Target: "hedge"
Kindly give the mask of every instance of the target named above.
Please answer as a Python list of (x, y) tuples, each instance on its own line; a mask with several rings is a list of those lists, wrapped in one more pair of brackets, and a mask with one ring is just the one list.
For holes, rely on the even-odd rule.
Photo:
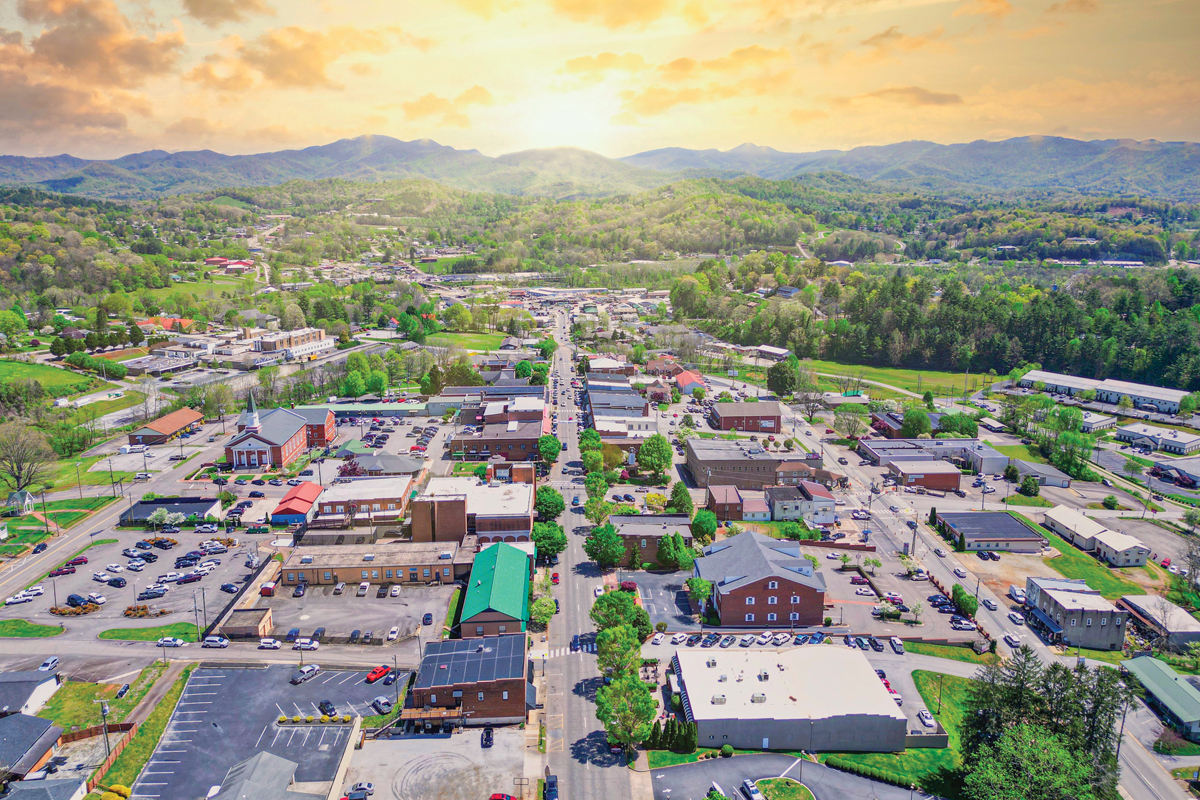
[[(862, 765), (852, 761), (835, 756), (828, 756), (824, 762), (827, 766), (874, 780), (906, 788), (912, 786), (913, 782), (897, 774), (873, 767)], [(917, 788), (924, 792), (924, 788), (917, 784)]]

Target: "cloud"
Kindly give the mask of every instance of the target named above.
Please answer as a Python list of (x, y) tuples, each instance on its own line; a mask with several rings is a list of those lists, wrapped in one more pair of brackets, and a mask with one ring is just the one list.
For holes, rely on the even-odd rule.
[(659, 71), (664, 79), (677, 82), (706, 73), (728, 74), (765, 66), (776, 60), (788, 58), (789, 54), (786, 49), (769, 49), (756, 44), (734, 50), (725, 56), (707, 60), (697, 60), (690, 58), (679, 58), (659, 67)]
[(1099, 4), (1098, 0), (1065, 0), (1050, 6), (1046, 13), (1095, 13), (1099, 11)]
[(898, 25), (894, 25), (881, 32), (862, 40), (860, 44), (872, 49), (872, 57), (883, 58), (891, 55), (896, 51), (911, 53), (923, 50), (936, 50), (947, 51), (951, 49), (943, 40), (946, 31), (941, 27), (921, 34), (911, 35), (903, 33)]
[(641, 71), (647, 67), (646, 59), (639, 54), (628, 52), (622, 55), (610, 52), (604, 52), (594, 56), (583, 56), (571, 59), (566, 62), (563, 72), (581, 75), (587, 78), (601, 79), (605, 73), (617, 71), (632, 73)]
[(32, 65), (55, 72), (72, 82), (113, 87), (130, 88), (142, 86), (148, 79), (174, 72), (185, 43), (184, 35), (178, 31), (159, 31), (152, 37), (140, 34), (111, 0), (18, 0), (17, 13), (27, 22), (45, 26), (30, 42), (25, 54)]
[(552, 8), (557, 12), (576, 22), (587, 23), (597, 22), (609, 28), (619, 28), (631, 25), (644, 25), (657, 20), (666, 15), (669, 9), (668, 0), (549, 0)]
[[(184, 76), (209, 89), (228, 92), (244, 91), (254, 85), (256, 75), (266, 83), (277, 87), (308, 89), (326, 88), (339, 89), (343, 86), (329, 75), (329, 70), (344, 56), (357, 53), (380, 55), (388, 52), (398, 43), (426, 51), (432, 44), (431, 40), (412, 36), (395, 27), (367, 30), (349, 26), (334, 26), (320, 32), (296, 26), (268, 30), (251, 42), (244, 42), (238, 37), (229, 37), (224, 43), (223, 50), (234, 52), (232, 56), (212, 55)], [(361, 74), (364, 65), (356, 64), (351, 69)]]
[(1011, 14), (1015, 9), (1009, 0), (960, 0), (960, 7), (954, 12), (954, 16), (969, 15), (986, 17), (993, 21), (997, 21)]
[(489, 106), (495, 102), (492, 94), (484, 87), (477, 85), (463, 92), (452, 100), (430, 93), (415, 100), (401, 103), (406, 119), (413, 120), (439, 118), (442, 125), (464, 128), (469, 127), (470, 121), (464, 111), (468, 107), (475, 105)]
[(510, 4), (501, 0), (454, 0), (460, 7), (485, 19), (490, 19), (497, 13), (510, 7)]
[(707, 104), (737, 97), (761, 96), (779, 90), (785, 80), (783, 75), (766, 75), (741, 80), (731, 84), (711, 83), (702, 87), (673, 88), (655, 85), (641, 90), (628, 90), (621, 93), (623, 112), (637, 116), (653, 116), (662, 114), (679, 105)]
[(62, 137), (90, 137), (124, 133), (128, 131), (127, 115), (112, 102), (112, 98), (103, 93), (33, 80), (18, 70), (0, 67), (0, 137), (10, 144), (23, 141), (44, 143), (47, 136), (61, 141)]
[(941, 106), (960, 105), (965, 102), (959, 94), (937, 92), (915, 86), (891, 87), (857, 95), (852, 97), (834, 98), (831, 103), (836, 106), (852, 105), (859, 101), (872, 99), (914, 106)]
[(211, 28), (230, 22), (243, 22), (250, 16), (256, 14), (275, 15), (275, 10), (263, 0), (182, 0), (185, 13)]

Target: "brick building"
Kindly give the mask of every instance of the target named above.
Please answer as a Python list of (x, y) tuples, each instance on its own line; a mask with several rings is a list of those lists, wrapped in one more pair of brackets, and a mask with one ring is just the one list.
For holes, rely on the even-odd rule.
[(711, 485), (707, 487), (705, 508), (714, 513), (719, 521), (743, 520), (743, 500), (741, 494), (736, 486), (728, 485)]
[(460, 635), (464, 638), (523, 633), (526, 629), (529, 617), (529, 602), (531, 571), (531, 560), (525, 552), (511, 545), (502, 543), (482, 549), (476, 556), (469, 580), (461, 614)]
[(289, 410), (280, 408), (270, 410), (260, 415), (256, 406), (253, 393), (249, 397), (247, 408), (237, 422), (238, 434), (224, 447), (227, 462), (237, 468), (284, 467), (300, 456), (307, 446), (307, 422), (304, 417)]
[(295, 548), (285, 560), (279, 574), (279, 581), (288, 586), (303, 582), (309, 585), (334, 585), (338, 583), (426, 583), (445, 584), (467, 579), (475, 554), (451, 542), (417, 543), (393, 543), (384, 544), (350, 545), (326, 545)]
[(821, 625), (824, 616), (825, 580), (803, 556), (797, 543), (783, 541), (757, 533), (747, 532), (713, 543), (704, 549), (704, 556), (696, 560), (693, 574), (713, 583), (712, 602), (723, 627), (780, 627)]
[(536, 421), (512, 420), (507, 422), (485, 423), (480, 434), (461, 434), (451, 438), (451, 451), (454, 456), (461, 456), (468, 460), (487, 460), (495, 456), (500, 456), (510, 461), (535, 460), (539, 458), (537, 442), (543, 432), (543, 423), (540, 419)]
[(412, 501), (412, 535), (415, 542), (444, 541), (461, 542), (467, 534), (477, 535), (480, 544), (529, 541), (534, 515), (534, 487), (531, 483), (482, 484), (475, 478), (436, 477), (431, 479), (424, 492)]
[(741, 439), (734, 441), (718, 439), (705, 439), (688, 437), (685, 441), (686, 453), (686, 465), (697, 486), (704, 488), (710, 485), (732, 485), (742, 489), (758, 490), (777, 483), (777, 469), (784, 461), (784, 455), (768, 452), (756, 443)]
[(717, 403), (713, 405), (711, 415), (714, 425), (721, 430), (732, 430), (773, 434), (781, 432), (782, 426), (782, 406), (777, 402), (769, 401), (767, 402), (737, 402)]
[(959, 489), (961, 472), (958, 467), (948, 461), (909, 461), (895, 460), (888, 464), (889, 471), (896, 476), (897, 483), (903, 486), (919, 486), (929, 489), (944, 491), (955, 491)]
[(612, 515), (608, 520), (615, 528), (625, 545), (627, 555), (636, 552), (640, 563), (657, 563), (659, 546), (664, 536), (673, 536), (678, 532), (686, 546), (690, 547), (693, 541), (690, 525), (690, 517), (686, 514), (655, 514), (635, 515)]
[(325, 408), (303, 408), (301, 409), (290, 409), (291, 412), (302, 417), (305, 421), (307, 446), (311, 448), (317, 447), (324, 448), (334, 443), (337, 438), (337, 430), (336, 417), (331, 409)]
[(526, 721), (527, 705), (534, 705), (535, 691), (529, 680), (530, 672), (526, 651), (526, 636), (505, 636), (433, 641), (427, 643), (414, 683), (401, 714), (401, 719), (415, 721), (430, 720), (460, 722), (465, 725), (517, 724)]
[(183, 408), (166, 415), (149, 423), (128, 435), (129, 443), (151, 445), (164, 443), (185, 432), (195, 430), (203, 421), (204, 417), (201, 412), (188, 408)]
[(323, 491), (317, 500), (316, 523), (344, 522), (344, 528), (376, 521), (396, 520), (404, 518), (408, 505), (413, 480), (407, 476), (388, 476), (384, 477), (364, 477), (338, 482)]

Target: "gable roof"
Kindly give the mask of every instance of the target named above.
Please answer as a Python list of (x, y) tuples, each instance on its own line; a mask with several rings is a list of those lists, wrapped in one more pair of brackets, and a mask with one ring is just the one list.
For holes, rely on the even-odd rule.
[(292, 413), (301, 416), (309, 425), (325, 424), (328, 420), (329, 416), (334, 412), (328, 408), (318, 407), (316, 408), (299, 408), (287, 409)]
[(1136, 676), (1150, 694), (1170, 710), (1172, 714), (1185, 724), (1200, 721), (1200, 691), (1185, 677), (1180, 675), (1168, 665), (1150, 656), (1140, 656), (1121, 664), (1126, 670)]
[(502, 543), (494, 547), (490, 547), (477, 554), (471, 571), (470, 580), (460, 619), (466, 620), (485, 611), (495, 611), (522, 621), (522, 630), (528, 617), (529, 591), (529, 559), (524, 552), (510, 545)]
[(5, 800), (67, 800), (72, 800), (80, 790), (83, 784), (81, 779), (58, 779), (55, 780), (17, 781), (10, 784), (7, 794), (3, 795)]
[(308, 512), (316, 501), (317, 497), (322, 493), (323, 487), (315, 483), (306, 481), (291, 488), (284, 496), (274, 511), (272, 515), (295, 514), (304, 514)]
[(259, 414), (261, 429), (257, 433), (245, 432), (241, 434), (232, 441), (229, 446), (234, 446), (251, 437), (255, 437), (272, 445), (281, 445), (285, 443), (299, 432), (304, 430), (307, 423), (304, 417), (288, 409), (278, 408)]
[(214, 800), (315, 800), (326, 796), (288, 791), (298, 764), (268, 752), (262, 752), (238, 763), (229, 769)]
[(821, 592), (825, 592), (825, 579), (802, 554), (798, 544), (779, 540), (757, 533), (747, 532), (715, 542), (704, 549), (704, 557), (696, 560), (695, 569), (699, 576), (713, 583), (718, 592), (724, 593), (735, 590), (766, 577), (776, 577), (808, 586)]
[(35, 689), (47, 681), (58, 681), (57, 673), (51, 671), (32, 670), (28, 671), (0, 672), (0, 709), (7, 708), (11, 710), (19, 710), (27, 703)]
[(170, 435), (204, 418), (202, 413), (190, 408), (181, 408), (147, 424), (143, 427), (165, 435)]
[(62, 733), (62, 729), (53, 725), (52, 721), (29, 715), (18, 713), (0, 718), (0, 763), (6, 765), (9, 771), (19, 775), (27, 774), (47, 751), (52, 747)]

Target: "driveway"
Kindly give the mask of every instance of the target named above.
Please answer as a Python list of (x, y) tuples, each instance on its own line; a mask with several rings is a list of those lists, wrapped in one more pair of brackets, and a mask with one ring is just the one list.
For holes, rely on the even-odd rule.
[[(494, 746), (489, 750), (481, 749), (480, 742), (481, 729), (473, 728), (451, 736), (425, 737), (365, 741), (361, 750), (355, 752), (346, 776), (345, 789), (357, 781), (371, 781), (376, 785), (373, 800), (479, 800), (499, 791), (520, 798), (522, 787), (513, 782), (523, 774), (525, 732), (513, 726), (494, 728)], [(524, 797), (533, 798), (535, 784), (527, 787)]]
[(664, 573), (666, 574), (644, 572), (630, 573), (622, 572), (621, 577), (626, 580), (636, 580), (642, 603), (648, 613), (652, 627), (659, 622), (665, 622), (669, 631), (683, 631), (698, 630), (702, 627), (692, 619), (685, 582), (689, 575), (684, 572)]

